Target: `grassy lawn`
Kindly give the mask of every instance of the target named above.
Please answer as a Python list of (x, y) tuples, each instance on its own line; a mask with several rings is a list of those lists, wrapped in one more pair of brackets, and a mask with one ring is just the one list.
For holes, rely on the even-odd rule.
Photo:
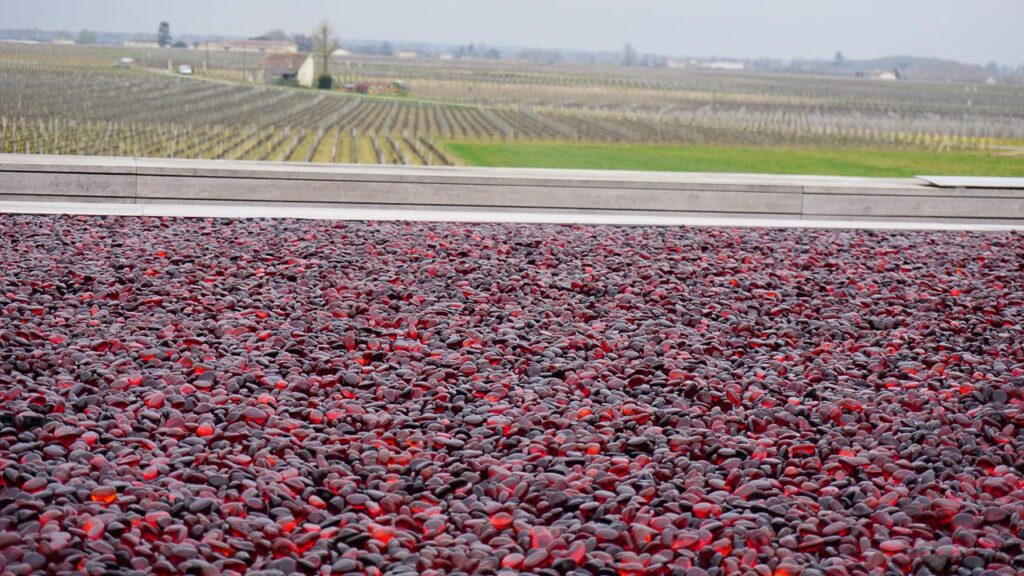
[(940, 152), (908, 150), (787, 148), (682, 147), (662, 145), (645, 146), (559, 143), (489, 143), (449, 142), (444, 146), (468, 165), (494, 167), (518, 167), (703, 172), (724, 172), (899, 177), (926, 175), (1024, 176), (1024, 155), (1011, 156), (984, 152)]

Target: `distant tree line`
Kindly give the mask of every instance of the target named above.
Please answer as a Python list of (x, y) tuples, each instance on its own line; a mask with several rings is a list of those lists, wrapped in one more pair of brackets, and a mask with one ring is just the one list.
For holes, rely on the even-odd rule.
[(98, 43), (99, 38), (95, 32), (88, 30), (83, 29), (79, 33), (76, 40), (76, 43), (82, 45), (90, 45)]
[(455, 50), (454, 55), (457, 58), (477, 58), (495, 60), (501, 59), (501, 52), (493, 48), (489, 48), (483, 43), (472, 43), (464, 46), (460, 46)]

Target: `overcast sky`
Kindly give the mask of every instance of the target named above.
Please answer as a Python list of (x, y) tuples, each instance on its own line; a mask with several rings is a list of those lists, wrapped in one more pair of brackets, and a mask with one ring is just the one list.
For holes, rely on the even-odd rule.
[(838, 49), (855, 60), (890, 55), (933, 56), (977, 63), (1024, 64), (1024, 37), (1019, 24), (1024, 21), (1024, 0), (298, 0), (36, 0), (32, 2), (1, 0), (0, 28), (83, 29), (117, 32), (155, 32), (159, 20), (170, 20), (173, 33), (214, 34), (253, 36), (274, 28), (307, 33), (319, 18), (329, 17), (343, 38), (380, 39), (452, 43), (484, 42), (488, 44), (618, 51), (628, 41), (640, 51), (671, 55), (742, 57), (831, 57)]

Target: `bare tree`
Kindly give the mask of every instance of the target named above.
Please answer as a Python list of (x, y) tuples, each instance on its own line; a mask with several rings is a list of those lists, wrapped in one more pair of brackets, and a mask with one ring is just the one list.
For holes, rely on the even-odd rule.
[(329, 62), (332, 55), (340, 46), (339, 40), (335, 35), (333, 27), (327, 19), (323, 19), (313, 32), (313, 42), (314, 52), (321, 62), (321, 75), (325, 75), (330, 74), (329, 69)]
[(632, 67), (638, 65), (638, 55), (636, 50), (631, 43), (627, 43), (623, 51), (621, 63), (622, 67)]

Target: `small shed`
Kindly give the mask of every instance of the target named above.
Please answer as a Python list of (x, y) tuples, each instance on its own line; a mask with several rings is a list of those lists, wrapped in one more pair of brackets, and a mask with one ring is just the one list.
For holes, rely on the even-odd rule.
[(306, 53), (276, 53), (265, 56), (262, 63), (264, 82), (268, 84), (285, 83), (293, 83), (305, 87), (313, 87), (315, 77), (315, 65), (312, 56)]

